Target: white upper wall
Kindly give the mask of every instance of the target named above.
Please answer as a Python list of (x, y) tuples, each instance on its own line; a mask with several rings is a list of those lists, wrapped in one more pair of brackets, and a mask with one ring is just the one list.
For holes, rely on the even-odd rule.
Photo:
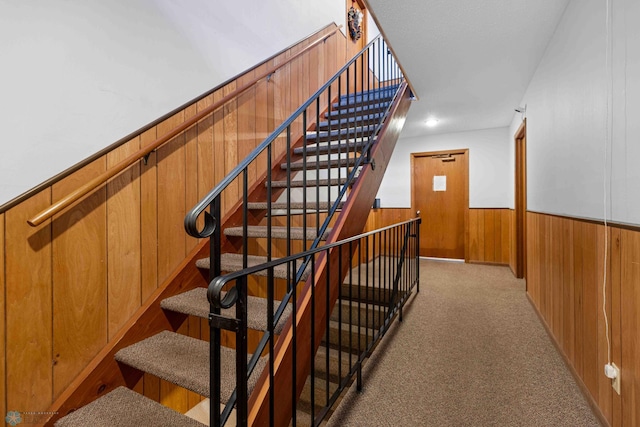
[(376, 197), (381, 199), (381, 207), (411, 207), (411, 153), (459, 149), (469, 148), (469, 208), (497, 208), (508, 207), (512, 198), (510, 181), (514, 179), (508, 156), (510, 139), (509, 127), (491, 129), (407, 138), (400, 138), (396, 146)]
[(255, 0), (242, 4), (220, 0), (191, 0), (184, 2), (165, 0), (75, 0), (57, 1), (35, 0), (0, 0), (0, 124), (3, 130), (0, 142), (0, 205), (10, 200), (192, 99), (332, 22), (345, 25), (344, 0)]
[[(598, 219), (604, 216), (604, 188), (607, 187), (608, 220), (640, 225), (640, 119), (640, 44), (640, 3), (636, 0), (612, 0), (612, 45), (611, 66), (607, 66), (606, 2), (601, 0), (571, 0), (521, 103), (527, 105), (527, 177), (528, 209), (540, 212)], [(511, 137), (521, 122), (518, 114), (510, 129)], [(512, 148), (508, 157), (513, 165), (513, 153)]]

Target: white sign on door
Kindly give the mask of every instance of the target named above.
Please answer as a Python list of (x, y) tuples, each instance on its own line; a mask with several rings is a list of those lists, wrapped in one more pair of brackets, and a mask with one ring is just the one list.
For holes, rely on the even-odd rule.
[(433, 179), (433, 190), (434, 192), (441, 191), (446, 191), (446, 176), (434, 176)]

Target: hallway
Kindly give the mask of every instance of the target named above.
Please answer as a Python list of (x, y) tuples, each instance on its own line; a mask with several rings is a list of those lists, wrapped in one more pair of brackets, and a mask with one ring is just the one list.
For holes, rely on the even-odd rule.
[(509, 268), (483, 265), (430, 261), (423, 260), (420, 267), (421, 290), (405, 307), (403, 324), (396, 321), (363, 369), (363, 392), (358, 394), (353, 386), (329, 421), (330, 426), (601, 426), (544, 329), (526, 296), (524, 281), (515, 279)]

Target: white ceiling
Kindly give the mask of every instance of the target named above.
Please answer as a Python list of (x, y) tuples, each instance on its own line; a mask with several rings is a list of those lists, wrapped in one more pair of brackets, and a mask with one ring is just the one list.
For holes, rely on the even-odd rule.
[[(539, 62), (569, 0), (368, 0), (367, 4), (397, 56), (419, 99), (411, 107), (402, 137), (413, 137), (425, 134), (446, 133), (508, 126), (512, 121), (515, 109), (522, 98)], [(429, 116), (439, 119), (438, 127), (427, 128), (424, 123)]]

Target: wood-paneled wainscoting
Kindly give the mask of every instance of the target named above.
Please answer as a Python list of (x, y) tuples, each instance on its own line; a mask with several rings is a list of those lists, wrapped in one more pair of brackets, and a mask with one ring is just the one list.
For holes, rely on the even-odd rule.
[[(35, 228), (27, 225), (27, 219), (190, 117), (215, 102), (269, 65), (278, 64), (319, 37), (336, 29), (332, 25), (189, 105), (55, 183), (42, 185), (37, 192), (0, 212), (0, 415), (10, 410), (32, 413), (46, 410), (71, 382), (200, 243), (185, 233), (183, 225), (184, 214), (276, 127), (325, 82), (344, 64), (346, 40), (340, 31), (274, 73), (268, 81), (262, 80), (254, 87), (152, 153), (146, 162), (140, 161), (68, 211)], [(136, 387), (146, 395), (179, 411), (186, 411), (200, 400), (199, 396), (147, 375)], [(196, 337), (209, 336), (207, 323), (191, 320), (183, 324), (181, 331)], [(238, 201), (229, 197), (223, 201), (223, 212)], [(266, 171), (251, 170), (249, 179), (254, 180)]]
[(468, 241), (469, 249), (469, 262), (478, 262), (483, 263), (511, 265), (512, 253), (515, 249), (514, 245), (515, 227), (514, 219), (515, 218), (513, 209), (501, 208), (469, 208), (469, 215)]
[[(515, 271), (515, 242), (513, 236), (515, 236), (515, 215), (513, 209), (503, 208), (488, 209), (484, 208), (470, 208), (469, 212), (468, 243), (469, 262), (474, 262), (505, 265), (510, 265), (512, 270)], [(416, 216), (411, 208), (381, 208), (371, 210), (365, 231), (368, 231), (410, 219)]]
[[(584, 389), (603, 417), (611, 426), (640, 426), (640, 227), (609, 226), (606, 241), (604, 225), (584, 220), (527, 212), (527, 292), (550, 334)], [(611, 387), (611, 382), (604, 374), (604, 366), (609, 358), (603, 304), (606, 306), (611, 344), (611, 359), (621, 370), (621, 395), (617, 394)], [(608, 247), (606, 293), (603, 295), (604, 267), (604, 254)]]

